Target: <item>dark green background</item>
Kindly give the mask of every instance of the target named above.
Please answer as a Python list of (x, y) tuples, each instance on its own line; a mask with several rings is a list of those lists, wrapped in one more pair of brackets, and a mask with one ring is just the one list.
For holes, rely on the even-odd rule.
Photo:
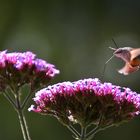
[[(30, 50), (37, 54), (38, 57), (46, 60), (51, 63), (55, 64), (56, 66), (62, 72), (52, 82), (52, 84), (58, 82), (68, 80), (72, 81), (84, 78), (95, 77), (101, 78), (103, 67), (107, 59), (112, 55), (112, 51), (107, 48), (110, 46), (115, 47), (111, 39), (114, 38), (119, 47), (129, 46), (134, 47), (140, 47), (140, 0), (63, 0), (22, 0), (0, 0), (0, 49), (3, 50), (7, 49), (9, 52), (16, 51), (25, 51)], [(72, 140), (71, 133), (55, 119), (47, 116), (42, 116), (35, 113), (26, 111), (26, 115), (32, 139), (33, 140)], [(22, 137), (16, 113), (2, 95), (0, 95), (0, 140), (22, 140)], [(118, 127), (113, 127), (97, 134), (94, 140), (133, 140), (140, 139), (140, 116), (131, 121)], [(105, 81), (108, 81), (118, 85), (129, 87), (135, 91), (140, 92), (140, 71), (132, 74), (128, 76), (124, 76), (117, 73), (117, 69), (121, 68), (123, 64), (121, 60), (114, 58), (107, 66), (105, 74)], [(31, 102), (27, 105), (30, 106)]]

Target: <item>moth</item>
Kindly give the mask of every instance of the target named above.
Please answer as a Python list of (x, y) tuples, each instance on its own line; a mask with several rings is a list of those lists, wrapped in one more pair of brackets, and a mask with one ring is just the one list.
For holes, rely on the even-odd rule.
[(107, 63), (115, 56), (118, 58), (122, 59), (125, 63), (125, 65), (119, 70), (117, 71), (121, 74), (125, 75), (129, 75), (129, 74), (139, 70), (140, 68), (140, 48), (125, 47), (119, 48), (117, 44), (116, 43), (112, 37), (112, 40), (114, 43), (116, 47), (117, 48), (109, 47), (109, 48), (114, 51), (112, 56), (106, 61), (103, 69), (103, 74), (101, 79), (103, 80), (106, 67)]
[(117, 71), (122, 74), (127, 75), (136, 71), (140, 69), (140, 48), (122, 47), (124, 48), (116, 48), (108, 47), (114, 51), (113, 56), (111, 58), (115, 56), (123, 60), (125, 63), (124, 67), (119, 70)]

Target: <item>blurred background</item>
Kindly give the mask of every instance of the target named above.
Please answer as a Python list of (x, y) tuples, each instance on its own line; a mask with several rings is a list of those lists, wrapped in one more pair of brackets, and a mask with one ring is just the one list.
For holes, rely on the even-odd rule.
[[(105, 62), (112, 56), (112, 51), (107, 47), (116, 47), (112, 41), (113, 37), (119, 47), (124, 47), (128, 46), (136, 48), (136, 47), (140, 47), (140, 0), (89, 0), (85, 1), (79, 0), (73, 0), (69, 1), (63, 0), (19, 0), (0, 0), (0, 50), (5, 50), (6, 48), (9, 52), (18, 51), (32, 51), (37, 54), (38, 57), (46, 60), (51, 63), (55, 64), (56, 66), (61, 72), (52, 82), (51, 84), (62, 81), (66, 81), (68, 80), (73, 81), (85, 78), (92, 78), (96, 77), (101, 78), (103, 69)], [(72, 140), (71, 133), (54, 118), (48, 116), (44, 116), (31, 112), (26, 111), (26, 115), (32, 140)], [(22, 135), (20, 130), (20, 126), (17, 121), (18, 121), (17, 115), (11, 106), (1, 94), (0, 97), (0, 140), (22, 140)], [(104, 80), (117, 85), (128, 87), (140, 93), (140, 71), (133, 73), (128, 76), (124, 76), (117, 73), (117, 70), (121, 68), (124, 65), (122, 61), (114, 57), (108, 64), (104, 76)], [(118, 127), (113, 127), (101, 132), (97, 134), (94, 140), (101, 140), (105, 139), (112, 140), (125, 140), (140, 139), (139, 129), (140, 131), (140, 117), (133, 120)], [(31, 102), (27, 105), (30, 106)]]

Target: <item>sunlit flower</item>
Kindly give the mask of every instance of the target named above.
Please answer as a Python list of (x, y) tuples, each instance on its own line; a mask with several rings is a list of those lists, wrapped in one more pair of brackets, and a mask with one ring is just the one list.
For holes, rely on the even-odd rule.
[[(64, 82), (53, 85), (43, 89), (39, 91), (35, 94), (35, 98), (33, 98), (35, 105), (31, 105), (31, 106), (28, 111), (33, 111), (38, 113), (47, 115), (51, 115), (55, 117), (63, 123), (63, 124), (68, 125), (71, 123), (77, 123), (81, 125), (82, 126), (88, 126), (92, 124), (99, 124), (99, 120), (100, 122), (101, 120), (100, 125), (110, 125), (112, 124), (117, 125), (125, 121), (132, 119), (132, 118), (140, 113), (140, 95), (135, 92), (134, 92), (128, 88), (117, 86), (110, 83), (101, 83), (98, 78), (93, 79), (89, 78), (90, 79), (86, 79), (73, 82)], [(102, 120), (99, 119), (102, 118)]]
[(33, 89), (37, 89), (38, 87), (42, 87), (46, 85), (56, 74), (59, 74), (59, 70), (56, 69), (55, 66), (49, 63), (44, 60), (36, 58), (36, 55), (33, 53), (28, 51), (23, 53), (19, 52), (7, 53), (7, 51), (1, 51), (0, 54), (0, 80), (1, 86), (0, 84), (0, 89), (3, 90), (8, 86), (13, 89), (17, 89), (23, 85), (26, 84), (31, 84), (31, 85)]

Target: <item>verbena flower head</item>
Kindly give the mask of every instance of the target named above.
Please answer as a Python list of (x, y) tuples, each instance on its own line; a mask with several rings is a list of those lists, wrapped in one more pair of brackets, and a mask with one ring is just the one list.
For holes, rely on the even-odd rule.
[(14, 89), (18, 90), (22, 85), (27, 84), (31, 84), (33, 89), (34, 88), (36, 89), (39, 87), (47, 84), (55, 75), (59, 73), (59, 70), (56, 69), (55, 66), (49, 63), (48, 63), (44, 60), (36, 58), (36, 55), (33, 53), (28, 51), (23, 53), (19, 52), (7, 53), (7, 51), (1, 51), (0, 54), (0, 89), (1, 91), (5, 89), (8, 85), (9, 86), (13, 89)]
[(101, 83), (97, 78), (93, 79), (89, 78), (91, 79), (86, 79), (73, 82), (64, 82), (53, 85), (38, 91), (33, 99), (35, 101), (35, 105), (31, 105), (31, 107), (27, 110), (47, 115), (51, 115), (55, 117), (60, 120), (63, 124), (68, 125), (72, 123), (77, 123), (81, 125), (82, 126), (88, 126), (92, 124), (93, 124), (97, 125), (99, 122), (101, 117), (102, 119), (100, 123), (103, 126), (110, 125), (112, 124), (117, 125), (125, 121), (132, 119), (132, 118), (140, 113), (140, 97), (137, 93), (132, 91), (128, 88), (113, 85), (110, 83)]

